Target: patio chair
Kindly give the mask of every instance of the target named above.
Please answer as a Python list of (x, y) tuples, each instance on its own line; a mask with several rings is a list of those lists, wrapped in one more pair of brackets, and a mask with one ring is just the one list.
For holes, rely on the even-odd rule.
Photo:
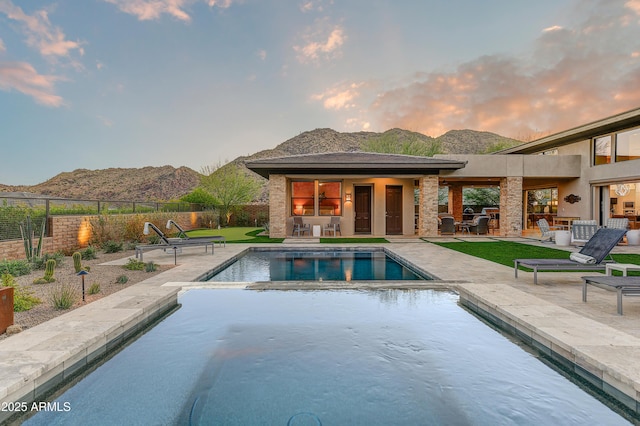
[(478, 234), (476, 235), (484, 234), (488, 234), (489, 230), (488, 225), (490, 217), (486, 216), (479, 216), (474, 219), (473, 223), (469, 227), (469, 232)]
[(225, 248), (226, 246), (226, 237), (222, 236), (211, 236), (193, 237), (189, 237), (184, 229), (176, 222), (170, 219), (166, 223), (166, 229), (170, 230), (173, 225), (178, 231), (178, 237), (185, 240), (194, 241), (199, 240), (217, 241), (221, 247), (224, 243)]
[(575, 220), (572, 222), (571, 235), (571, 243), (577, 245), (582, 245), (588, 241), (597, 231), (598, 227), (596, 220)]
[(446, 216), (441, 218), (440, 232), (441, 236), (443, 234), (450, 234), (455, 235), (456, 228), (455, 221), (453, 217)]
[(609, 255), (611, 251), (625, 235), (626, 231), (618, 229), (600, 228), (578, 253), (571, 253), (569, 259), (515, 259), (514, 263), (515, 277), (518, 278), (518, 271), (519, 265), (533, 269), (534, 275), (534, 284), (537, 284), (537, 275), (538, 271), (562, 270), (604, 270), (606, 266), (605, 258)]
[(211, 246), (213, 255), (215, 242), (211, 239), (204, 238), (200, 239), (168, 238), (159, 228), (157, 228), (153, 223), (145, 222), (143, 232), (145, 235), (149, 235), (151, 229), (159, 236), (159, 242), (156, 244), (149, 244), (137, 245), (135, 248), (135, 257), (143, 261), (143, 252), (147, 250), (163, 249), (166, 253), (167, 249), (172, 249), (175, 255), (180, 252), (183, 247), (205, 246), (205, 252), (208, 252), (208, 247)]
[(591, 285), (611, 291), (617, 291), (617, 311), (619, 315), (623, 315), (622, 296), (640, 296), (640, 277), (636, 276), (631, 277), (605, 276), (582, 276), (583, 284), (582, 301), (587, 303), (587, 286)]
[(550, 226), (547, 220), (542, 218), (537, 221), (538, 227), (541, 233), (541, 240), (544, 242), (551, 242), (555, 241), (555, 231), (563, 228), (556, 226)]
[(297, 233), (298, 237), (302, 235), (304, 235), (305, 232), (310, 235), (310, 225), (308, 224), (304, 224), (302, 217), (297, 216), (293, 216), (293, 227), (292, 236)]
[(621, 229), (627, 230), (629, 227), (629, 219), (627, 218), (607, 218), (605, 226), (606, 228)]
[(340, 217), (338, 216), (332, 216), (329, 223), (324, 225), (323, 230), (323, 235), (328, 232), (332, 232), (334, 237), (335, 237), (337, 232), (341, 233), (340, 224)]

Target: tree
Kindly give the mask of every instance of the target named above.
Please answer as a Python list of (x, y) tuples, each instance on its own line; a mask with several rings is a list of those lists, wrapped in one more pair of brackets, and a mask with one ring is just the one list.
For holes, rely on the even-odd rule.
[(465, 205), (488, 206), (500, 206), (500, 191), (499, 187), (488, 187), (484, 188), (463, 188), (463, 199)]
[(216, 204), (214, 198), (208, 191), (201, 187), (196, 187), (194, 190), (180, 198), (180, 201), (187, 202), (185, 203), (200, 204), (206, 207), (212, 207)]
[(226, 218), (226, 224), (228, 224), (232, 215), (236, 212), (238, 207), (252, 201), (259, 195), (260, 189), (260, 183), (249, 175), (247, 171), (243, 170), (239, 165), (233, 163), (229, 163), (223, 166), (206, 167), (202, 169), (203, 175), (201, 183), (201, 187), (209, 193), (220, 210), (220, 214)]
[(362, 143), (361, 148), (363, 151), (370, 152), (394, 154), (402, 154), (409, 155), (430, 157), (443, 152), (439, 141), (431, 138), (427, 141), (420, 140), (416, 135), (408, 135), (401, 140), (400, 135), (388, 132), (386, 132), (378, 137), (370, 139)]

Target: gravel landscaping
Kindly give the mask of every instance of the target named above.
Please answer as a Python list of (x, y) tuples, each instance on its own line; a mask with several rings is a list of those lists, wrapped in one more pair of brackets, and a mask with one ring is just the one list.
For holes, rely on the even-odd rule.
[[(54, 274), (55, 282), (34, 285), (33, 281), (44, 276), (44, 270), (34, 270), (30, 274), (16, 277), (18, 285), (29, 290), (43, 302), (27, 311), (14, 313), (14, 324), (26, 329), (30, 328), (77, 308), (109, 295), (167, 270), (174, 266), (170, 265), (157, 265), (156, 271), (152, 272), (128, 270), (119, 265), (102, 265), (104, 263), (123, 258), (134, 256), (134, 250), (115, 253), (97, 253), (97, 259), (81, 261), (83, 267), (90, 267), (90, 272), (85, 277), (85, 302), (82, 301), (82, 282), (80, 277), (76, 275), (72, 257), (65, 257), (61, 265), (56, 268)], [(55, 308), (51, 300), (52, 294), (63, 285), (72, 286), (75, 292), (75, 302), (71, 308), (66, 310), (59, 310)], [(94, 283), (99, 285), (100, 291), (96, 294), (88, 294), (89, 289)], [(117, 282), (118, 277), (124, 275), (128, 278), (125, 284)], [(0, 340), (7, 338), (7, 333), (0, 335)]]

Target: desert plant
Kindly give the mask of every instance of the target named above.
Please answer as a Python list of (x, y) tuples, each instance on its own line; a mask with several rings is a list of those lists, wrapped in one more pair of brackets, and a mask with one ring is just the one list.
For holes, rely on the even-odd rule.
[(123, 242), (120, 242), (109, 240), (102, 245), (102, 248), (105, 253), (115, 253), (119, 252), (123, 250)]
[(117, 277), (116, 282), (116, 283), (120, 284), (124, 284), (128, 282), (128, 277), (125, 275), (121, 275)]
[(56, 267), (60, 266), (63, 262), (64, 258), (64, 254), (60, 251), (52, 253), (46, 253), (39, 257), (33, 257), (32, 262), (34, 269), (44, 269), (48, 260), (52, 259), (55, 261)]
[(21, 312), (28, 311), (36, 305), (41, 303), (41, 300), (35, 296), (29, 290), (18, 285), (12, 274), (4, 273), (0, 278), (3, 287), (14, 287), (14, 312)]
[(26, 258), (29, 262), (36, 258), (40, 257), (45, 230), (45, 219), (43, 219), (38, 240), (37, 246), (34, 247), (35, 231), (32, 225), (31, 218), (28, 214), (23, 222), (20, 226), (21, 237), (22, 237)]
[(50, 300), (54, 308), (58, 310), (65, 310), (71, 308), (77, 299), (77, 292), (75, 288), (67, 284), (63, 284), (58, 286), (51, 292), (50, 296)]
[(54, 274), (55, 267), (57, 262), (53, 259), (49, 259), (46, 263), (45, 272), (44, 277), (40, 278), (34, 280), (33, 283), (36, 284), (50, 283), (55, 281)]
[(145, 264), (145, 271), (148, 272), (155, 272), (157, 269), (157, 265), (152, 261), (151, 261)]
[(80, 272), (82, 269), (82, 265), (81, 260), (82, 262), (82, 256), (80, 252), (74, 252), (72, 256), (74, 263), (74, 269), (76, 273)]
[(89, 293), (87, 294), (92, 295), (100, 293), (101, 289), (99, 284), (98, 283), (94, 283), (89, 287), (88, 292)]
[(90, 260), (95, 259), (97, 258), (96, 249), (91, 246), (88, 246), (88, 247), (81, 251), (81, 256), (83, 260)]
[(29, 274), (33, 270), (31, 263), (26, 260), (5, 260), (0, 261), (0, 271), (8, 273), (14, 276), (20, 276)]
[(145, 269), (145, 263), (136, 259), (130, 258), (127, 264), (123, 265), (123, 268), (129, 270), (137, 270), (141, 271)]

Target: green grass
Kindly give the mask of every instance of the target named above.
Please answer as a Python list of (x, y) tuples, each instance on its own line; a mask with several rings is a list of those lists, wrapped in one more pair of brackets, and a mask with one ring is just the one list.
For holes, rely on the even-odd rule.
[[(514, 267), (514, 259), (523, 258), (530, 259), (537, 258), (560, 259), (569, 259), (569, 254), (567, 251), (507, 241), (498, 241), (494, 242), (439, 242), (434, 244), (510, 267)], [(619, 263), (625, 263), (640, 264), (640, 255), (636, 254), (613, 254), (612, 256), (615, 261)], [(640, 273), (630, 271), (629, 275), (640, 275)], [(530, 269), (522, 267), (525, 271)]]
[(280, 243), (285, 239), (281, 238), (270, 238), (266, 236), (257, 236), (264, 230), (263, 228), (249, 227), (227, 227), (229, 228), (213, 229), (200, 229), (187, 232), (188, 237), (224, 236), (227, 243)]
[(336, 244), (351, 243), (369, 244), (372, 243), (389, 243), (385, 238), (320, 238), (320, 243), (327, 243), (331, 244), (332, 243)]

